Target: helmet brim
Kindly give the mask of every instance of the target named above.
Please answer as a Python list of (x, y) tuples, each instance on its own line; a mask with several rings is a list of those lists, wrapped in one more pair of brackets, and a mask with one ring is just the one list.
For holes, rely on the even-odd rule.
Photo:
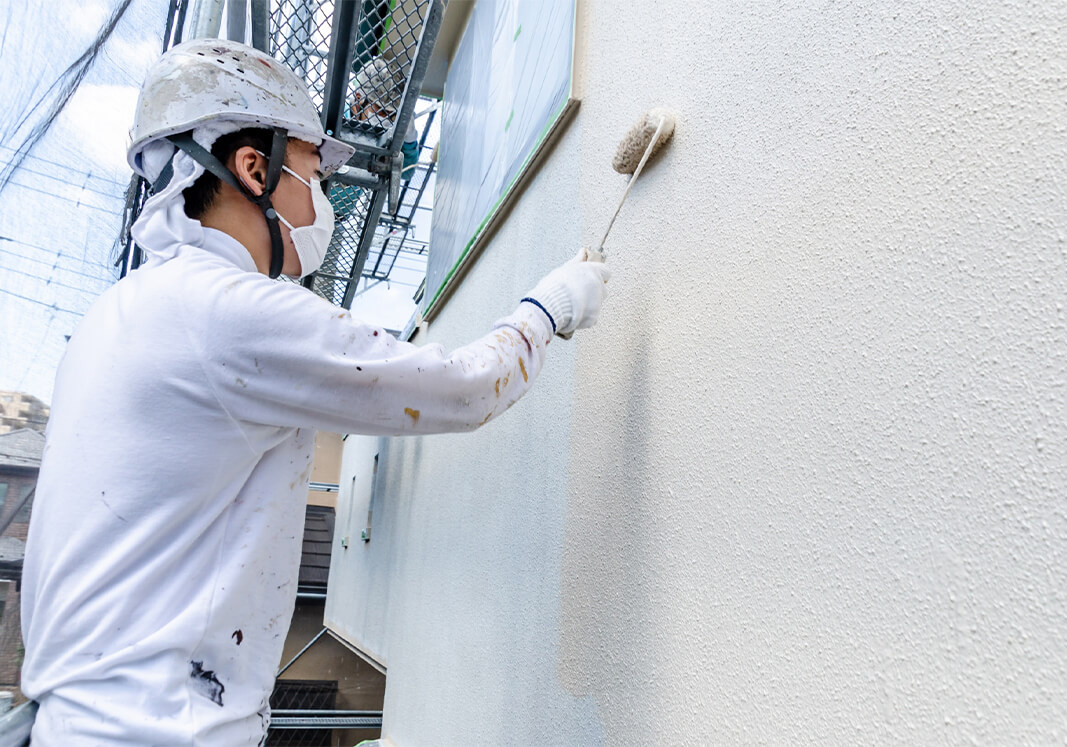
[(324, 175), (328, 176), (334, 173), (352, 157), (355, 151), (354, 147), (336, 138), (324, 134), (322, 143), (318, 146), (321, 160), (320, 169)]

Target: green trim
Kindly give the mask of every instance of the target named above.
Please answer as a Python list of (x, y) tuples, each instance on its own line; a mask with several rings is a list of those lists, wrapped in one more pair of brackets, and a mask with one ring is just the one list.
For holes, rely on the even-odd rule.
[(513, 119), (514, 115), (514, 109), (512, 109), (510, 113), (507, 121), (504, 128), (505, 132), (507, 132)]
[[(459, 257), (447, 274), (430, 302), (422, 313), (423, 318), (430, 315), (434, 310), (437, 303), (478, 240), (486, 226), (499, 209), (501, 204), (510, 196), (515, 185), (524, 175), (534, 155), (538, 153), (541, 146), (551, 129), (556, 126), (567, 107), (573, 102), (575, 73), (576, 40), (578, 27), (577, 14), (579, 0), (575, 0), (572, 12), (572, 24), (570, 74), (567, 86), (567, 92), (559, 109), (546, 125), (531, 152), (515, 177), (479, 226)], [(447, 80), (442, 88), (443, 95), (447, 85)]]
[(379, 47), (379, 56), (385, 51), (386, 45), (386, 38), (393, 23), (393, 19), (392, 14), (396, 7), (397, 0), (390, 0), (389, 8), (390, 14), (383, 24), (383, 29), (382, 38)]
[(502, 203), (511, 196), (516, 184), (525, 174), (533, 158), (537, 154), (549, 132), (556, 126), (567, 107), (572, 101), (570, 97), (573, 91), (573, 69), (572, 79), (565, 97), (560, 107), (544, 127), (531, 151), (511, 182), (481, 222), (459, 257), (441, 283), (432, 300), (427, 306), (423, 316), (429, 314), (475, 245), (490, 221), (498, 212)]

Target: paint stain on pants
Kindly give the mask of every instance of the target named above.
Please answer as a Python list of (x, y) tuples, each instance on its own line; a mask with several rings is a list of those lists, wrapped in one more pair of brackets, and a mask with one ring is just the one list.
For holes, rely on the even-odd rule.
[(203, 661), (190, 661), (190, 676), (193, 682), (193, 689), (219, 706), (223, 706), (222, 695), (225, 688), (216, 676), (214, 670), (203, 670)]

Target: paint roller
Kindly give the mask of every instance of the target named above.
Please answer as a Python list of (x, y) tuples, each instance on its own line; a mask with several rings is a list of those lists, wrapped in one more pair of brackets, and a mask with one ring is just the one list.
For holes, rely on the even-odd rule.
[[(661, 106), (648, 111), (633, 125), (620, 142), (612, 162), (613, 168), (619, 173), (632, 175), (611, 219), (597, 247), (593, 249), (583, 247), (579, 254), (580, 259), (601, 262), (605, 261), (604, 245), (613, 225), (635, 182), (649, 159), (663, 147), (672, 137), (675, 129), (676, 117), (672, 111)], [(563, 339), (571, 339), (573, 332), (560, 335)]]
[(648, 111), (633, 125), (620, 142), (612, 162), (613, 167), (618, 173), (633, 174), (596, 249), (586, 249), (587, 259), (591, 261), (604, 261), (605, 254), (603, 248), (612, 227), (633, 186), (649, 159), (661, 149), (672, 137), (675, 129), (676, 115), (668, 108), (658, 107)]

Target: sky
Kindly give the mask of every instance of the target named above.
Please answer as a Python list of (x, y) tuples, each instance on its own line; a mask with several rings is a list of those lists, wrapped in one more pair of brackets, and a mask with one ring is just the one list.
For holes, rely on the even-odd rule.
[[(160, 56), (168, 0), (134, 0), (94, 65), (53, 126), (0, 193), (0, 388), (27, 392), (50, 403), (54, 377), (67, 340), (94, 299), (118, 279), (116, 260), (124, 193), (132, 174), (124, 158), (138, 92), (148, 67)], [(87, 48), (119, 0), (6, 0), (0, 6), (0, 98), (7, 106), (0, 113), (0, 167), (7, 163), (28, 127), (17, 125), (54, 80)], [(393, 275), (395, 282), (379, 284), (357, 296), (352, 308), (355, 317), (392, 329), (402, 329), (416, 309), (411, 297), (424, 272), (424, 263), (404, 257)], [(414, 230), (414, 239), (429, 241), (429, 212), (423, 213)], [(432, 193), (426, 194), (423, 204), (432, 206)]]

